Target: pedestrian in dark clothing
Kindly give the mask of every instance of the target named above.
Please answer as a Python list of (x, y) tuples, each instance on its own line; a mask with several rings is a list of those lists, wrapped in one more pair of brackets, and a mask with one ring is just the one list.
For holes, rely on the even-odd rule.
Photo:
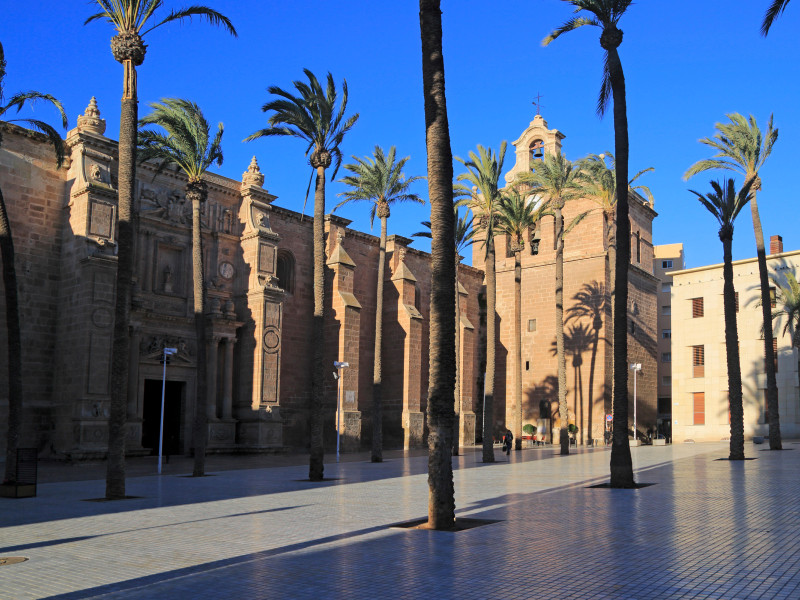
[(510, 451), (512, 447), (513, 441), (513, 435), (511, 431), (507, 430), (503, 438), (503, 449), (507, 455), (510, 455)]

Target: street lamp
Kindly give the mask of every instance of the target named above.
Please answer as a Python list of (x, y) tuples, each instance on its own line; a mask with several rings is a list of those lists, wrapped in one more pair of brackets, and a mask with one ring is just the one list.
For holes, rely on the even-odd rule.
[(177, 353), (177, 348), (164, 347), (162, 360), (163, 366), (161, 403), (160, 426), (159, 444), (158, 473), (160, 476), (162, 469), (162, 453), (163, 449), (164, 427), (165, 397), (165, 385), (166, 367), (169, 361), (169, 356), (173, 355)]
[(340, 452), (340, 431), (341, 397), (340, 393), (342, 380), (342, 375), (337, 371), (351, 366), (346, 362), (334, 361), (334, 366), (337, 370), (333, 373), (334, 377), (337, 381), (337, 416), (336, 420), (337, 434), (337, 440), (336, 451), (337, 463), (339, 462)]
[(642, 366), (641, 363), (632, 363), (630, 367), (634, 374), (634, 427), (633, 431), (634, 437), (634, 442), (638, 441), (637, 440), (637, 422), (636, 424), (637, 416), (636, 406), (637, 404), (637, 373), (641, 370)]

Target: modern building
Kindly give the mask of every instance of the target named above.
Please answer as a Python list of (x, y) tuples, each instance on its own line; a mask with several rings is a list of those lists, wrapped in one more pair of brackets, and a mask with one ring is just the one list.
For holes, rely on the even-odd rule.
[(659, 245), (654, 247), (654, 274), (659, 280), (657, 307), (658, 311), (657, 324), (658, 366), (657, 387), (658, 391), (657, 418), (656, 426), (658, 435), (670, 440), (671, 434), (672, 387), (672, 339), (671, 312), (672, 272), (682, 270), (685, 266), (683, 243)]
[[(608, 224), (598, 205), (590, 198), (568, 202), (563, 210), (565, 223), (584, 212), (589, 213), (565, 238), (564, 263), (564, 298), (565, 342), (567, 353), (567, 396), (570, 423), (578, 425), (577, 443), (602, 442), (607, 425), (606, 416), (611, 413), (612, 365), (612, 328), (609, 289), (614, 266), (609, 264), (605, 233)], [(555, 350), (555, 219), (546, 216), (535, 230), (529, 232), (523, 253), (521, 282), (523, 422), (532, 424), (549, 439), (560, 425), (558, 418), (557, 356)], [(652, 221), (657, 215), (652, 204), (633, 192), (630, 196), (631, 256), (629, 275), (629, 362), (643, 364), (637, 383), (637, 428), (641, 433), (656, 424), (657, 337), (656, 328), (658, 280), (653, 271)], [(508, 250), (508, 240), (501, 236), (496, 238), (497, 304), (497, 326), (494, 432), (513, 423), (515, 366), (512, 360), (514, 305), (514, 254)], [(562, 150), (563, 132), (549, 128), (542, 116), (538, 114), (515, 142), (515, 164), (504, 177), (509, 185), (520, 172), (530, 170), (531, 161)], [(486, 250), (480, 240), (473, 245), (473, 266), (483, 269)], [(629, 426), (632, 431), (634, 410), (634, 376), (629, 372)]]
[[(203, 210), (204, 265), (207, 299), (207, 348), (197, 348), (194, 326), (191, 272), (191, 214), (184, 197), (185, 176), (171, 168), (159, 174), (149, 165), (139, 167), (134, 200), (138, 215), (130, 337), (130, 360), (127, 390), (127, 452), (148, 453), (157, 445), (165, 346), (178, 349), (165, 372), (165, 442), (169, 452), (189, 453), (193, 447), (192, 424), (196, 409), (208, 413), (208, 451), (265, 451), (307, 444), (311, 388), (313, 291), (312, 218), (275, 205), (276, 198), (263, 187), (265, 177), (254, 158), (240, 181), (207, 173), (209, 196)], [(94, 98), (66, 138), (68, 154), (65, 166), (56, 170), (53, 148), (41, 134), (1, 122), (0, 179), (16, 248), (23, 344), (24, 425), (21, 443), (58, 457), (85, 458), (106, 454), (110, 393), (111, 352), (117, 260), (117, 142), (105, 136), (105, 125)], [(370, 444), (377, 273), (379, 238), (349, 229), (349, 220), (329, 215), (325, 219), (327, 258), (325, 324), (325, 437), (329, 446), (335, 443), (337, 402), (341, 403), (340, 431), (345, 452)], [(384, 438), (388, 447), (416, 447), (424, 445), (429, 353), (430, 255), (409, 247), (411, 239), (391, 235), (388, 241), (383, 320), (383, 394)], [(460, 266), (461, 442), (474, 443), (477, 396), (479, 298), (484, 275), (476, 268)], [(196, 407), (196, 357), (202, 350), (208, 354), (208, 404)], [(0, 327), (0, 381), (8, 381), (5, 318)], [(332, 374), (334, 361), (349, 362), (338, 385)], [(0, 385), (0, 414), (6, 414), (7, 387)], [(0, 444), (5, 445), (6, 428), (0, 428)], [(0, 313), (5, 314), (4, 296), (0, 293)]]
[[(672, 272), (672, 432), (674, 441), (718, 441), (730, 437), (723, 301), (723, 265), (717, 264)], [(766, 417), (766, 382), (758, 265), (756, 257), (733, 262), (741, 370), (742, 374), (745, 438), (768, 435), (768, 423)], [(800, 389), (798, 385), (798, 353), (792, 346), (789, 335), (783, 333), (784, 324), (777, 320), (773, 326), (781, 433), (784, 438), (800, 437)], [(800, 266), (800, 251), (784, 252), (780, 236), (771, 236), (768, 271), (780, 279), (786, 271), (797, 273)]]

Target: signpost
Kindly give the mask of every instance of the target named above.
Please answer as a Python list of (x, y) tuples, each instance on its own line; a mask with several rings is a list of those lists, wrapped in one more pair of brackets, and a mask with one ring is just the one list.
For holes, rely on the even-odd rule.
[(169, 356), (173, 355), (177, 353), (177, 348), (164, 347), (162, 361), (163, 365), (162, 388), (160, 422), (159, 447), (158, 466), (158, 474), (160, 475), (162, 471), (162, 457), (163, 449), (164, 427), (165, 397), (165, 387), (166, 367), (169, 361)]
[(335, 379), (337, 379), (337, 417), (336, 421), (337, 433), (336, 455), (338, 464), (340, 455), (340, 437), (341, 405), (341, 395), (342, 375), (338, 370), (349, 367), (349, 363), (347, 362), (334, 361), (334, 366), (337, 370), (334, 374)]
[(634, 373), (634, 414), (633, 433), (634, 443), (636, 443), (638, 439), (637, 432), (637, 422), (636, 424), (637, 416), (636, 418), (637, 412), (636, 413), (637, 403), (637, 373), (641, 370), (642, 366), (641, 363), (633, 363), (629, 366)]

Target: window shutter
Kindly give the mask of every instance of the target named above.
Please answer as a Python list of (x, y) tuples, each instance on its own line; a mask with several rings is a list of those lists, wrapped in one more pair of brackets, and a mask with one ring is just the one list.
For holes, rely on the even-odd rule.
[(704, 304), (702, 296), (701, 298), (696, 298), (692, 299), (692, 318), (702, 318), (704, 315)]
[(693, 345), (692, 350), (693, 377), (697, 378), (704, 377), (704, 345), (694, 346)]
[(694, 418), (693, 425), (705, 425), (705, 407), (704, 392), (695, 392), (693, 395), (693, 410)]

